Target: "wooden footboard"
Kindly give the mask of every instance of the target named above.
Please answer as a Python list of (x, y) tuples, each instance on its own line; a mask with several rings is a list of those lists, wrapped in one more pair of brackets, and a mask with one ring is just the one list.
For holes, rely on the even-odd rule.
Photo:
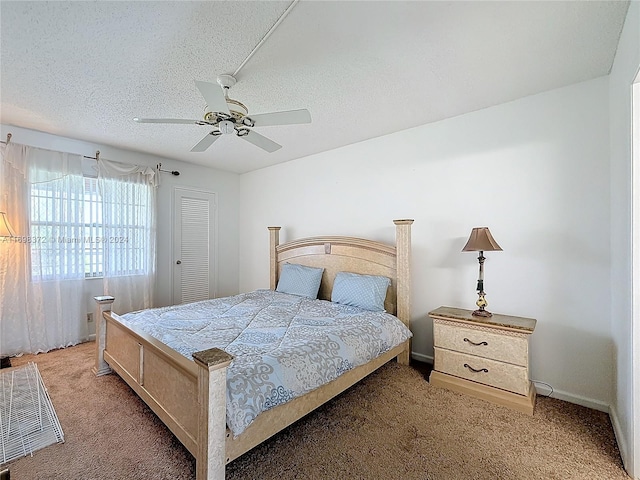
[(156, 347), (141, 335), (123, 326), (115, 316), (108, 314), (106, 318), (106, 348), (104, 352), (104, 359), (109, 365), (143, 400), (170, 429), (193, 455), (197, 454), (198, 367), (194, 362), (182, 361)]

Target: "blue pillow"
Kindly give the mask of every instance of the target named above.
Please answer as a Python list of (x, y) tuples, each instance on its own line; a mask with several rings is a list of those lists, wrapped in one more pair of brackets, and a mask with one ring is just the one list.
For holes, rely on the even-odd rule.
[(331, 298), (332, 302), (358, 307), (372, 311), (384, 311), (384, 305), (387, 289), (391, 282), (389, 278), (383, 276), (363, 275), (345, 272), (338, 272), (335, 278)]
[(317, 299), (317, 297), (324, 269), (294, 264), (285, 263), (282, 266), (276, 291), (310, 298)]

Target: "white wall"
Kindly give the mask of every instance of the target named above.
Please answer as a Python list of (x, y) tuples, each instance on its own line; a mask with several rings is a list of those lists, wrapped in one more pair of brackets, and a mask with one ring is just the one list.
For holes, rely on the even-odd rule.
[(268, 287), (268, 226), (282, 225), (282, 242), (305, 235), (330, 234), (361, 236), (394, 242), (393, 218), (415, 218), (413, 230), (413, 352), (418, 358), (432, 357), (432, 324), (426, 314), (441, 305), (475, 308), (475, 282), (478, 271), (477, 254), (460, 252), (473, 226), (488, 226), (504, 252), (486, 252), (485, 283), (490, 311), (535, 318), (539, 321), (532, 337), (532, 378), (549, 383), (556, 389), (555, 396), (605, 410), (611, 401), (612, 351), (610, 312), (610, 287), (609, 225), (610, 206), (608, 110), (608, 79), (600, 78), (440, 122), (408, 130), (242, 175), (240, 179), (240, 291)]
[[(636, 431), (634, 440), (633, 386), (634, 382), (632, 356), (633, 321), (640, 330), (640, 320), (632, 317), (632, 287), (631, 274), (632, 270), (631, 239), (632, 186), (631, 107), (631, 87), (640, 66), (640, 2), (631, 2), (609, 79), (610, 112), (611, 204), (611, 248), (612, 252), (611, 297), (612, 338), (614, 343), (614, 370), (615, 394), (612, 400), (612, 419), (622, 457), (628, 472), (640, 479), (640, 454), (636, 453), (635, 463), (633, 456), (634, 442), (636, 451), (640, 453), (640, 431)], [(640, 419), (640, 412), (636, 412), (636, 418)]]
[[(157, 277), (155, 301), (156, 306), (168, 305), (172, 303), (172, 271), (173, 265), (171, 249), (172, 233), (172, 205), (173, 191), (176, 186), (187, 187), (216, 192), (218, 201), (218, 273), (217, 292), (219, 296), (238, 294), (238, 251), (239, 233), (238, 228), (239, 178), (237, 174), (217, 170), (183, 162), (76, 140), (8, 125), (0, 125), (1, 139), (6, 139), (6, 133), (12, 133), (12, 142), (48, 149), (93, 156), (98, 149), (102, 158), (126, 163), (153, 166), (162, 162), (162, 170), (179, 170), (180, 176), (162, 173), (157, 193), (158, 210)], [(94, 312), (95, 306), (92, 297), (103, 293), (101, 280), (86, 280), (87, 312)]]

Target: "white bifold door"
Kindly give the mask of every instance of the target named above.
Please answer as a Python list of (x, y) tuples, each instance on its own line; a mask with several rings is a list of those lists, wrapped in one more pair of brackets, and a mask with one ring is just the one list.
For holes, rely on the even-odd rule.
[(217, 240), (217, 210), (216, 193), (180, 188), (175, 188), (174, 195), (173, 264), (173, 304), (185, 303), (214, 298), (216, 294)]

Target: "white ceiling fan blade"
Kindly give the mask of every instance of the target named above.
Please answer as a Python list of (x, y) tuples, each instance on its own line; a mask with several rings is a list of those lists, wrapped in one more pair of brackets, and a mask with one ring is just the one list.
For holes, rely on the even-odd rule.
[(177, 124), (198, 124), (199, 120), (179, 119), (171, 119), (173, 118), (162, 119), (140, 118), (137, 117), (132, 120), (138, 123), (154, 123)]
[(254, 121), (256, 127), (282, 125), (286, 125), (311, 123), (311, 116), (309, 111), (305, 109), (300, 109), (298, 110), (285, 111), (252, 115), (248, 115), (249, 118)]
[(196, 85), (206, 102), (210, 112), (220, 112), (230, 114), (222, 88), (218, 85), (207, 82), (199, 81), (195, 80)]
[(281, 148), (282, 146), (269, 139), (251, 130), (250, 130), (248, 134), (239, 137), (249, 142), (270, 153), (271, 153)]
[(191, 152), (203, 152), (209, 148), (221, 135), (220, 134), (216, 135), (209, 133), (199, 142), (191, 149)]

